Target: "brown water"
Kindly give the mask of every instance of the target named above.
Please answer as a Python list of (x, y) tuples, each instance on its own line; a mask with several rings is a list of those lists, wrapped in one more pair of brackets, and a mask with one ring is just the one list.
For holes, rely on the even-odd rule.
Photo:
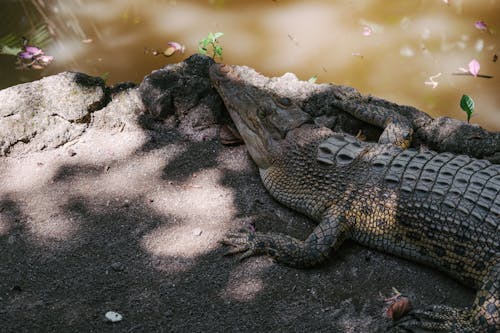
[[(211, 32), (221, 31), (225, 34), (220, 40), (223, 50), (223, 62), (250, 66), (269, 76), (278, 76), (291, 71), (304, 81), (316, 75), (318, 83), (329, 82), (353, 86), (363, 93), (379, 96), (398, 103), (412, 105), (435, 116), (444, 115), (464, 120), (466, 116), (458, 104), (463, 93), (471, 96), (476, 104), (476, 114), (471, 121), (492, 130), (500, 130), (500, 60), (494, 63), (493, 56), (500, 53), (500, 0), (450, 0), (448, 5), (442, 0), (403, 1), (399, 0), (289, 1), (223, 1), (111, 0), (107, 1), (89, 0), (1, 0), (1, 17), (0, 37), (10, 32), (23, 33), (37, 22), (50, 22), (55, 40), (44, 50), (55, 57), (54, 63), (41, 72), (20, 71), (15, 69), (13, 56), (0, 55), (0, 88), (31, 80), (64, 70), (76, 70), (99, 76), (108, 73), (108, 83), (131, 81), (139, 83), (146, 74), (169, 63), (179, 62), (197, 51), (197, 42)], [(185, 54), (175, 54), (169, 58), (144, 53), (144, 47), (164, 50), (168, 41), (176, 41), (186, 46)], [(477, 59), (481, 66), (480, 74), (495, 76), (490, 79), (468, 76), (451, 75), (461, 67), (466, 68), (472, 59)], [(481, 31), (473, 25), (477, 20), (483, 20), (490, 28), (491, 32)], [(429, 77), (439, 74), (436, 88), (425, 84)], [(373, 31), (368, 37), (363, 34), (365, 26)]]

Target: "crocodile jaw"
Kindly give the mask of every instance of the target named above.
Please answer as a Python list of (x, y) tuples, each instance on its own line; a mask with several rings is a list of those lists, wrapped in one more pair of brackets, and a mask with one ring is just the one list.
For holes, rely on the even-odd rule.
[(292, 103), (285, 105), (276, 102), (274, 98), (265, 92), (239, 78), (236, 67), (219, 64), (215, 64), (210, 67), (210, 77), (214, 86), (222, 98), (231, 117), (243, 139), (252, 158), (261, 170), (267, 169), (272, 163), (273, 155), (278, 149), (278, 145), (286, 136), (288, 132), (310, 121), (310, 116)]

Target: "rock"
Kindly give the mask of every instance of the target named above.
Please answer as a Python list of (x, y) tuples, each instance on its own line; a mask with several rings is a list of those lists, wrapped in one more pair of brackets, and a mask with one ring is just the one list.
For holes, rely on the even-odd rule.
[(132, 87), (126, 89), (120, 90), (112, 95), (111, 101), (102, 109), (92, 113), (91, 126), (98, 129), (103, 128), (121, 131), (128, 130), (136, 130), (141, 128), (139, 118), (146, 110), (144, 105), (142, 102), (138, 89), (132, 86)]
[(116, 312), (112, 311), (107, 311), (105, 315), (106, 320), (113, 323), (121, 321), (123, 318), (124, 317), (120, 314)]
[(500, 163), (500, 132), (491, 132), (486, 130), (475, 124), (469, 124), (459, 120), (446, 117), (438, 117), (417, 130), (417, 139), (421, 140), (423, 143), (431, 149), (439, 151), (449, 151), (458, 154), (465, 154), (480, 158), (487, 159), (494, 163)]
[(85, 130), (90, 119), (90, 114), (102, 106), (105, 102), (106, 96), (104, 83), (102, 79), (80, 73), (64, 72), (57, 75), (50, 76), (34, 82), (17, 85), (0, 91), (0, 156), (6, 155), (14, 146), (25, 152), (57, 147), (80, 136)]
[(123, 271), (125, 270), (125, 266), (120, 262), (115, 262), (111, 264), (111, 268), (115, 271)]
[(197, 236), (195, 237), (201, 236), (201, 235), (203, 232), (204, 231), (200, 228), (194, 228), (192, 232), (193, 236)]
[(209, 57), (195, 54), (183, 62), (166, 66), (161, 69), (154, 71), (143, 80), (139, 87), (139, 92), (148, 114), (158, 121), (174, 124), (178, 127), (178, 131), (187, 138), (194, 141), (198, 141), (216, 139), (218, 134), (218, 126), (227, 114), (223, 115), (222, 110), (224, 110), (223, 102), (217, 93), (212, 87), (208, 74), (208, 68), (215, 62)]

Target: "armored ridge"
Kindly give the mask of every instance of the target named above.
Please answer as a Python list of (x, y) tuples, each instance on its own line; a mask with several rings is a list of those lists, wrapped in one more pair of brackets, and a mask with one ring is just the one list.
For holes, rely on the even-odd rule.
[(217, 65), (211, 68), (211, 78), (224, 101), (253, 158), (259, 167), (263, 183), (273, 197), (287, 206), (311, 217), (319, 223), (311, 235), (304, 241), (280, 234), (267, 234), (249, 231), (230, 234), (224, 242), (234, 247), (233, 252), (243, 252), (243, 257), (255, 254), (267, 254), (284, 264), (300, 267), (312, 266), (322, 261), (347, 238), (373, 248), (432, 266), (478, 290), (474, 304), (468, 309), (458, 309), (440, 305), (411, 313), (394, 325), (404, 329), (421, 328), (440, 331), (465, 332), (496, 332), (500, 330), (500, 167), (483, 160), (475, 160), (463, 155), (426, 151), (404, 150), (392, 144), (364, 143), (351, 136), (308, 125), (308, 118), (297, 106), (261, 90), (248, 88), (232, 71), (230, 67)]

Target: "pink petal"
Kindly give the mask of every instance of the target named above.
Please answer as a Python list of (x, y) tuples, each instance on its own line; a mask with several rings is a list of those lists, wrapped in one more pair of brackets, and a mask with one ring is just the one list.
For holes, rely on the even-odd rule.
[(363, 29), (363, 35), (365, 36), (369, 36), (371, 35), (373, 31), (371, 27), (367, 26), (364, 26)]
[(482, 31), (487, 31), (488, 29), (488, 28), (487, 24), (483, 21), (482, 20), (480, 21), (476, 21), (474, 24), (474, 26), (478, 29)]
[(24, 45), (24, 51), (25, 51), (35, 56), (39, 55), (44, 54), (43, 50), (40, 49), (40, 48), (33, 46), (26, 45), (25, 47)]
[(478, 61), (475, 59), (474, 59), (470, 61), (469, 66), (469, 71), (473, 76), (477, 77), (477, 73), (478, 74), (480, 69), (480, 65)]
[(21, 59), (31, 59), (33, 58), (33, 54), (29, 52), (25, 51), (24, 52), (20, 52), (16, 55)]
[(181, 51), (179, 52), (184, 53), (185, 49), (185, 46), (179, 43), (170, 41), (172, 42), (168, 42), (167, 45), (173, 48), (174, 48), (175, 51)]
[(45, 65), (47, 65), (51, 63), (54, 59), (54, 57), (52, 56), (44, 55), (37, 58), (37, 61)]

